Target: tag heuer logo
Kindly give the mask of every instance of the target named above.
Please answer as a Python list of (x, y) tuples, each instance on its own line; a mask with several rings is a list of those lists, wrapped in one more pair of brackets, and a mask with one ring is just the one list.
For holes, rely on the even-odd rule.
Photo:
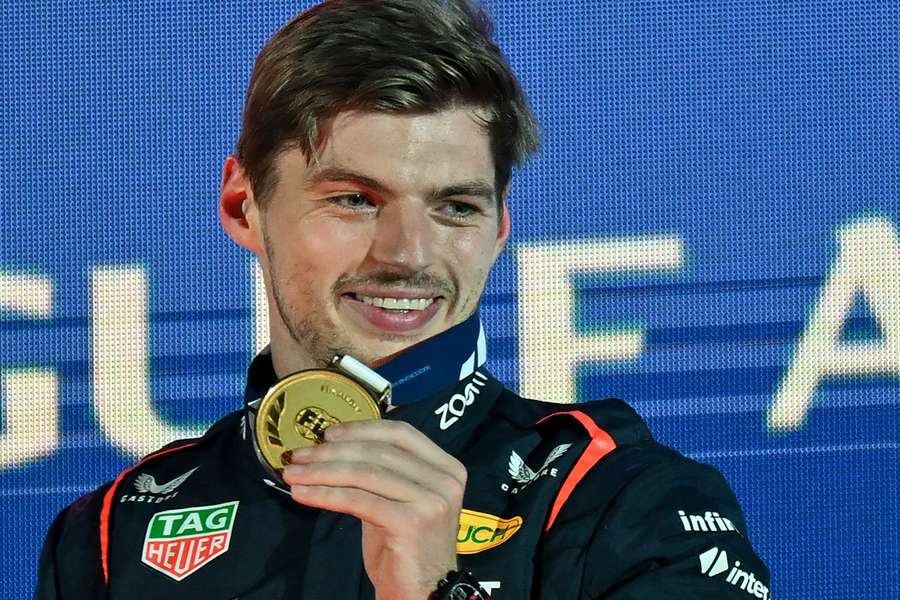
[(168, 510), (154, 514), (148, 526), (142, 553), (142, 562), (179, 582), (228, 550), (239, 500), (215, 505)]

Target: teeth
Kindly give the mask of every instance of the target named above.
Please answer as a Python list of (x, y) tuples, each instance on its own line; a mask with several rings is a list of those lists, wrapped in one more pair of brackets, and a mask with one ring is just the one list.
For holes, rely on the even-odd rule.
[(391, 310), (399, 310), (406, 311), (413, 310), (420, 311), (426, 308), (434, 302), (434, 298), (420, 298), (416, 299), (396, 298), (370, 297), (357, 294), (357, 298), (364, 303)]

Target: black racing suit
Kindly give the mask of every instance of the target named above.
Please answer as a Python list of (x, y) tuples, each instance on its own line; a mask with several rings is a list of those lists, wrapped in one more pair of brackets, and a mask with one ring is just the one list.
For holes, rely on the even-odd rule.
[[(714, 468), (692, 461), (654, 441), (641, 419), (624, 402), (613, 399), (565, 406), (520, 398), (481, 369), (447, 389), (389, 412), (386, 418), (408, 421), (467, 466), (468, 478), (458, 539), (459, 561), (497, 599), (768, 599), (769, 573), (752, 548), (741, 509), (727, 483)], [(111, 598), (133, 600), (168, 598), (315, 599), (374, 598), (374, 591), (363, 569), (359, 521), (354, 517), (304, 507), (264, 481), (266, 476), (248, 439), (243, 410), (222, 418), (202, 438), (172, 444), (64, 510), (53, 523), (42, 550), (37, 598), (41, 600)], [(257, 396), (274, 378), (269, 355), (260, 355), (251, 367), (248, 397)]]

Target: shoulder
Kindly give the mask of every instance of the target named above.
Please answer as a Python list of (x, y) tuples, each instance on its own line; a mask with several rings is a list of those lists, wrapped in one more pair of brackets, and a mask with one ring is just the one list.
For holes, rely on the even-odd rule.
[(587, 461), (559, 516), (561, 520), (578, 519), (583, 516), (602, 520), (606, 526), (618, 526), (631, 531), (634, 525), (647, 523), (647, 513), (653, 513), (676, 528), (683, 524), (678, 511), (694, 510), (715, 511), (715, 506), (726, 507), (733, 516), (729, 522), (739, 524), (743, 531), (744, 519), (736, 498), (725, 478), (715, 467), (698, 462), (655, 440), (644, 422), (630, 406), (617, 398), (577, 404), (566, 405), (544, 418), (543, 422), (556, 428), (577, 426), (592, 440), (583, 449), (583, 459), (594, 453), (594, 459)]
[(78, 589), (84, 599), (99, 596), (103, 588), (102, 579), (100, 516), (102, 511), (103, 499), (112, 482), (108, 482), (92, 492), (81, 497), (61, 511), (50, 526), (42, 547), (38, 569), (38, 579), (35, 598), (42, 600), (65, 598), (64, 589)]
[(715, 467), (698, 462), (652, 439), (645, 427), (636, 425), (628, 410), (621, 408), (612, 415), (603, 414), (610, 406), (591, 402), (591, 406), (572, 405), (584, 415), (594, 417), (593, 427), (603, 431), (608, 428), (613, 446), (585, 472), (563, 505), (547, 539), (548, 548), (581, 548), (585, 555), (584, 589), (590, 591), (592, 597), (604, 597), (609, 590), (622, 589), (620, 598), (661, 598), (673, 594), (688, 598), (716, 596), (724, 598), (744, 594), (747, 588), (735, 589), (734, 580), (752, 587), (752, 594), (768, 594), (769, 572), (752, 547), (742, 508), (726, 479)]
[[(46, 536), (40, 558), (37, 598), (65, 598), (70, 590), (79, 598), (94, 597), (103, 593), (112, 524), (112, 515), (117, 504), (127, 501), (152, 503), (164, 500), (178, 492), (177, 488), (189, 478), (206, 456), (212, 456), (220, 443), (241, 431), (241, 412), (236, 412), (219, 419), (201, 438), (177, 440), (150, 454), (120, 473), (117, 477), (78, 499), (60, 512), (50, 527)], [(193, 464), (193, 468), (185, 468), (185, 464)]]
[[(746, 592), (763, 599), (769, 596), (769, 571), (753, 547), (745, 518), (739, 502), (723, 475), (715, 467), (694, 461), (660, 445), (649, 444), (644, 447), (623, 451), (619, 464), (611, 463), (626, 480), (599, 513), (599, 519), (594, 519), (591, 539), (587, 541), (587, 564), (607, 566), (586, 571), (585, 586), (599, 596), (629, 581), (620, 593), (622, 598), (642, 597), (654, 598), (677, 592), (684, 598), (743, 597)], [(593, 488), (584, 492), (596, 491), (604, 480), (603, 469), (598, 469)], [(587, 510), (591, 502), (585, 495), (581, 495), (580, 510)], [(609, 556), (616, 557), (615, 567), (610, 568)]]
[[(63, 509), (57, 516), (50, 528), (45, 543), (45, 551), (52, 546), (68, 546), (71, 542), (74, 549), (87, 540), (91, 541), (87, 548), (99, 547), (101, 532), (110, 511), (113, 495), (127, 484), (131, 492), (157, 496), (174, 491), (190, 472), (184, 474), (180, 470), (186, 463), (196, 462), (198, 455), (208, 451), (230, 434), (238, 431), (241, 415), (238, 411), (227, 415), (212, 425), (202, 437), (198, 438), (177, 440), (144, 457), (138, 462), (122, 471), (114, 480), (107, 482)], [(147, 475), (142, 468), (151, 465), (154, 470), (154, 475)], [(172, 473), (177, 473), (174, 479), (167, 476)]]
[[(214, 458), (221, 446), (242, 435), (246, 435), (243, 419), (244, 411), (236, 411), (221, 418), (208, 429), (201, 437), (176, 440), (149, 454), (132, 466), (120, 473), (114, 484), (117, 487), (123, 483), (136, 482), (137, 486), (131, 486), (135, 491), (160, 493), (159, 481), (170, 481), (172, 477), (179, 479), (186, 468), (196, 467), (209, 457)], [(154, 473), (152, 477), (142, 476), (145, 468), (152, 468)], [(157, 482), (150, 481), (156, 478)]]
[(523, 397), (509, 389), (505, 389), (494, 406), (493, 412), (526, 429), (537, 427), (546, 435), (553, 436), (564, 431), (574, 431), (589, 437), (601, 431), (611, 437), (617, 446), (631, 445), (652, 441), (652, 437), (644, 422), (631, 406), (619, 399), (613, 398), (577, 403), (562, 403), (542, 401)]

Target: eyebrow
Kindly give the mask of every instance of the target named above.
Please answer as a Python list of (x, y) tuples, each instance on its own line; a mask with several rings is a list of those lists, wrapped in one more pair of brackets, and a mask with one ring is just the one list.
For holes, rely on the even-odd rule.
[(322, 167), (315, 170), (307, 176), (306, 187), (312, 187), (327, 182), (337, 181), (354, 183), (383, 193), (387, 193), (391, 192), (390, 188), (386, 185), (375, 179), (352, 170), (339, 167)]
[(478, 197), (493, 201), (496, 197), (494, 187), (486, 182), (477, 180), (459, 183), (440, 189), (433, 190), (429, 197), (436, 200), (457, 196), (463, 196)]
[[(393, 190), (386, 184), (376, 179), (350, 169), (330, 166), (318, 168), (308, 175), (306, 183), (307, 187), (312, 187), (326, 182), (335, 181), (350, 182), (373, 190), (379, 193), (392, 194)], [(494, 187), (484, 180), (473, 180), (456, 183), (443, 188), (435, 188), (427, 195), (430, 202), (457, 196), (466, 196), (482, 198), (493, 201), (495, 197)]]

